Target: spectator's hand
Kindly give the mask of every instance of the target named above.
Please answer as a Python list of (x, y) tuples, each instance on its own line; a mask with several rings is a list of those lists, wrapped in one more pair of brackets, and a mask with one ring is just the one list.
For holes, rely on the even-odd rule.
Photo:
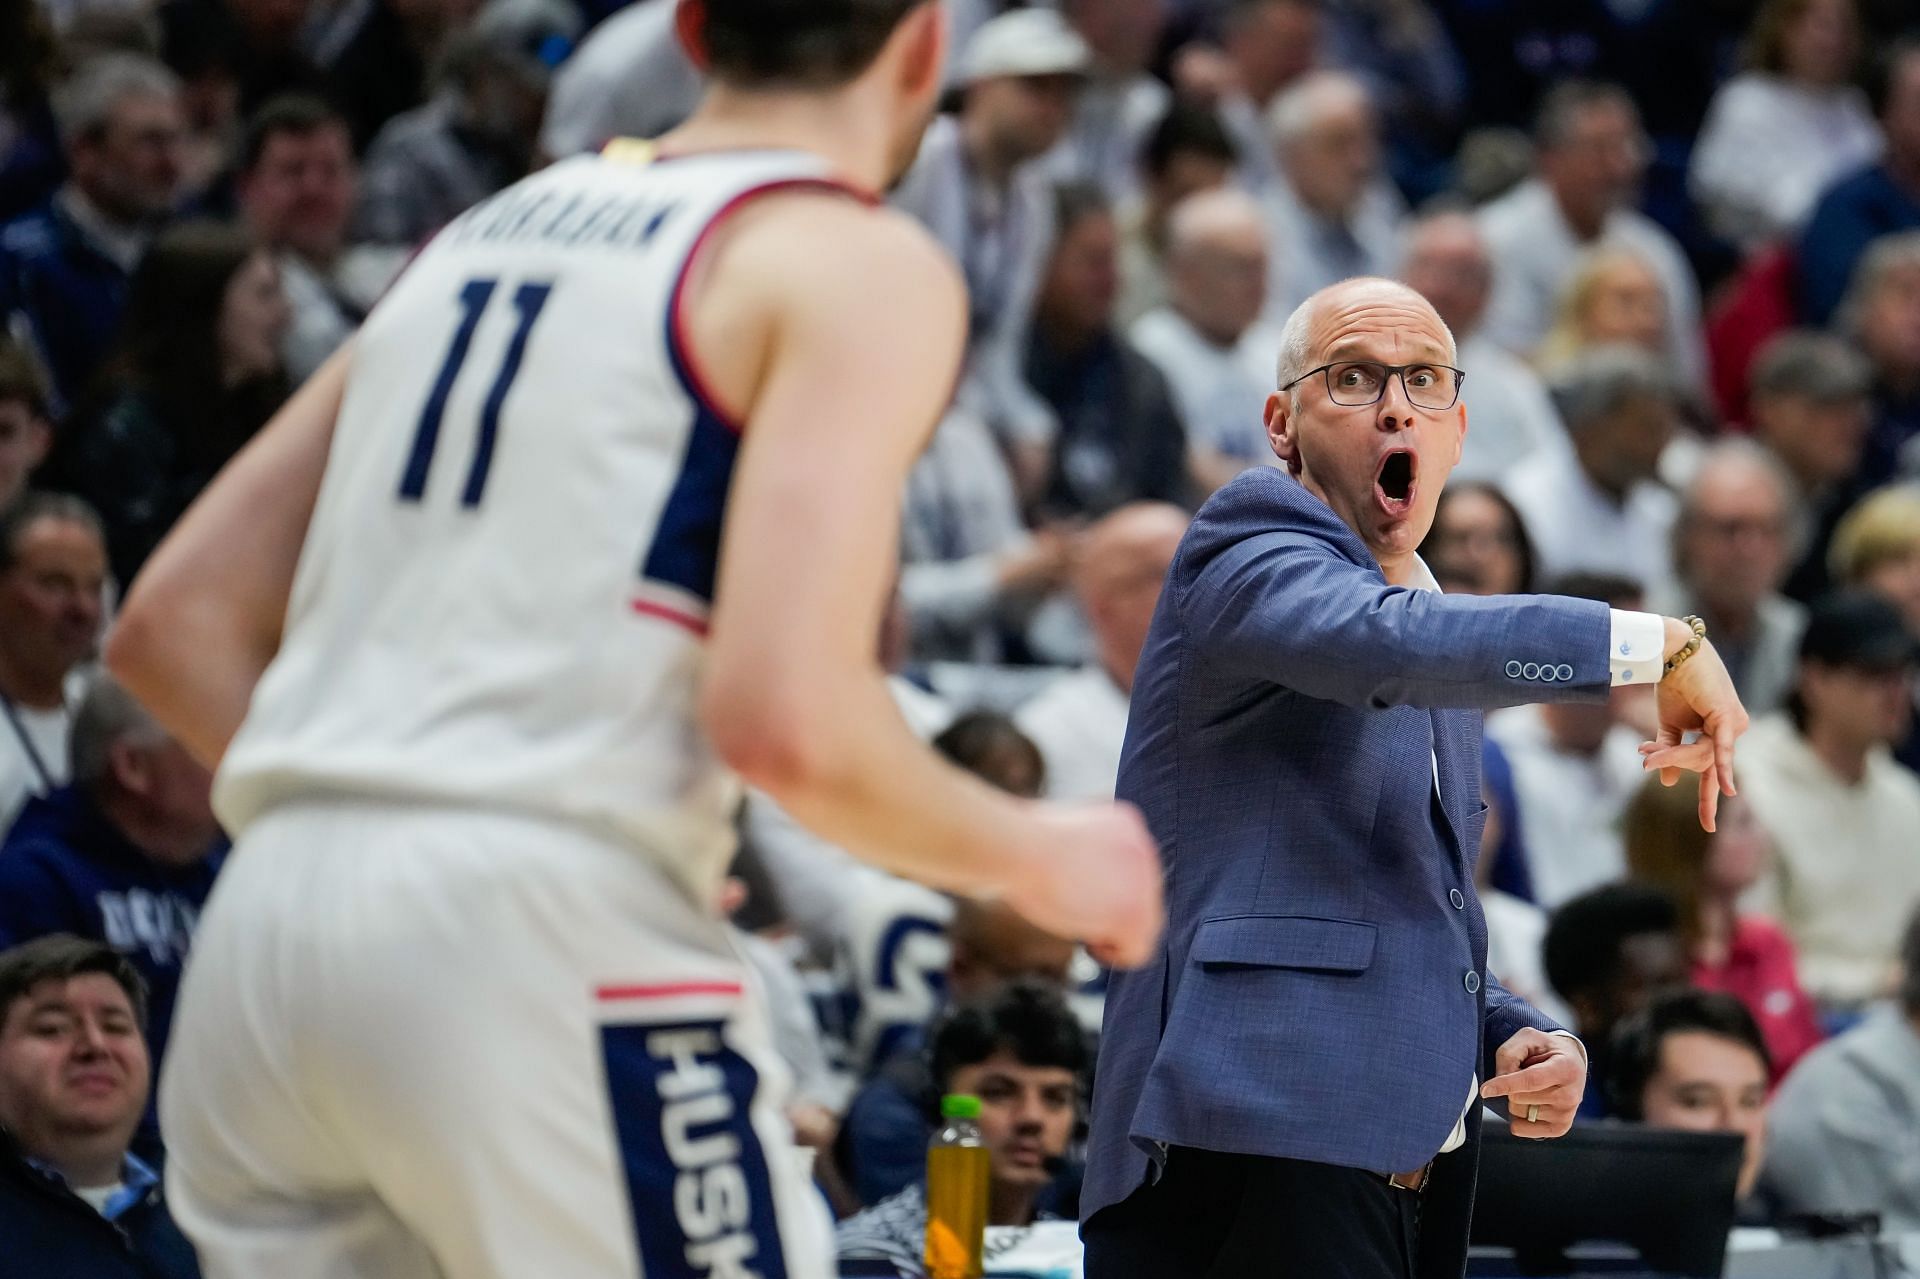
[(1059, 937), (1082, 941), (1098, 962), (1117, 968), (1139, 967), (1153, 956), (1164, 922), (1161, 867), (1157, 847), (1137, 809), (1128, 804), (1036, 804), (1030, 849), (1023, 861), (1023, 874), (1005, 892), (1005, 901), (1033, 924)]
[(1207, 106), (1217, 106), (1222, 99), (1238, 91), (1240, 87), (1239, 77), (1231, 60), (1219, 49), (1205, 43), (1191, 43), (1176, 51), (1171, 68), (1171, 78), (1178, 94)]
[(1041, 528), (1033, 533), (1025, 544), (1001, 558), (998, 579), (1002, 591), (1036, 594), (1045, 594), (1060, 587), (1065, 581), (1073, 565), (1077, 540), (1071, 532), (1058, 528)]
[(840, 1125), (838, 1117), (826, 1107), (811, 1102), (795, 1102), (788, 1106), (786, 1112), (793, 1129), (796, 1145), (818, 1151), (829, 1151), (837, 1137)]
[(1495, 1077), (1481, 1086), (1482, 1099), (1506, 1098), (1511, 1130), (1517, 1136), (1535, 1139), (1551, 1139), (1565, 1134), (1571, 1127), (1585, 1092), (1587, 1063), (1583, 1048), (1572, 1038), (1525, 1027), (1498, 1048), (1495, 1055)]
[[(1702, 828), (1713, 832), (1719, 796), (1737, 794), (1733, 773), (1735, 743), (1750, 722), (1729, 674), (1710, 641), (1703, 641), (1698, 652), (1659, 682), (1657, 694), (1659, 729), (1656, 741), (1641, 744), (1644, 767), (1659, 770), (1664, 785), (1675, 785), (1682, 770), (1699, 774), (1699, 814)], [(1669, 620), (1669, 653), (1677, 651), (1672, 628), (1683, 624)], [(1699, 734), (1693, 741), (1684, 740), (1689, 732)]]

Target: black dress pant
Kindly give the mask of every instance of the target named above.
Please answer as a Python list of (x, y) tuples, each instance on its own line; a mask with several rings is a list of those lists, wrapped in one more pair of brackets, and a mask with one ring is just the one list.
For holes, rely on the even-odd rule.
[(1083, 1227), (1087, 1279), (1410, 1279), (1416, 1272), (1421, 1194), (1396, 1188), (1376, 1173), (1304, 1161), (1173, 1147), (1159, 1180), (1095, 1214)]

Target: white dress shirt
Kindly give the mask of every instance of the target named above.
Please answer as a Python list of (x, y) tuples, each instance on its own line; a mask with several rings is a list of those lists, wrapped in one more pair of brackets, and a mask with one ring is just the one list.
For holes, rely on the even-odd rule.
[(1093, 663), (1060, 677), (1015, 713), (1015, 723), (1039, 749), (1045, 765), (1047, 797), (1059, 800), (1101, 800), (1113, 798), (1129, 712), (1129, 696), (1101, 666)]
[(1538, 572), (1543, 582), (1576, 571), (1626, 575), (1638, 582), (1649, 597), (1672, 593), (1671, 531), (1678, 512), (1678, 501), (1670, 491), (1651, 481), (1641, 481), (1629, 491), (1624, 502), (1618, 502), (1592, 481), (1568, 448), (1540, 451), (1508, 473), (1501, 486), (1519, 511), (1535, 549)]
[(1799, 231), (1825, 189), (1838, 179), (1873, 162), (1882, 152), (1882, 136), (1862, 90), (1850, 84), (1815, 90), (1770, 72), (1746, 72), (1726, 81), (1714, 95), (1691, 158), (1688, 185), (1716, 231), (1750, 248)]
[(1127, 334), (1136, 349), (1153, 361), (1167, 379), (1187, 433), (1189, 445), (1244, 462), (1246, 466), (1279, 464), (1266, 434), (1264, 407), (1275, 386), (1280, 330), (1257, 321), (1231, 346), (1222, 347), (1201, 334), (1186, 318), (1169, 306), (1145, 314)]
[(1569, 450), (1565, 430), (1541, 379), (1527, 363), (1477, 330), (1459, 342), (1458, 361), (1466, 376), (1460, 394), (1467, 411), (1468, 427), (1460, 462), (1451, 474), (1451, 479), (1498, 482), (1517, 465), (1543, 452)]
[(1486, 720), (1486, 734), (1500, 746), (1510, 761), (1521, 821), (1527, 836), (1527, 862), (1538, 903), (1549, 911), (1590, 888), (1621, 878), (1627, 870), (1620, 822), (1625, 806), (1646, 779), (1639, 752), (1640, 736), (1625, 725), (1614, 725), (1592, 757), (1569, 753), (1554, 743), (1538, 706), (1520, 706), (1496, 712)]

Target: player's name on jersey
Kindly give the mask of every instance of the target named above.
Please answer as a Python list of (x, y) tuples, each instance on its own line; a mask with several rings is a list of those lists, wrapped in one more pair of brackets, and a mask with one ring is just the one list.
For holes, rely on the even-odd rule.
[(678, 197), (576, 192), (537, 188), (533, 190), (510, 189), (471, 209), (448, 228), (446, 235), (453, 243), (519, 244), (542, 243), (572, 247), (592, 245), (615, 248), (639, 248), (648, 243), (679, 205)]

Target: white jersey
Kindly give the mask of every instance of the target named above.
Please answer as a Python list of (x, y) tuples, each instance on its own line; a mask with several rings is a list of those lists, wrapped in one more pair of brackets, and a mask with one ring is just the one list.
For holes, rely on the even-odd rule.
[(307, 798), (369, 796), (500, 807), (582, 821), (637, 845), (701, 900), (710, 899), (732, 850), (737, 789), (695, 721), (696, 684), (738, 429), (713, 407), (683, 346), (679, 296), (688, 265), (707, 232), (744, 199), (786, 186), (832, 186), (824, 160), (795, 150), (703, 153), (663, 161), (587, 155), (558, 163), (473, 208), (435, 238), (371, 315), (358, 339), (321, 490), (293, 585), (283, 646), (262, 679), (216, 783), (217, 810), (235, 836), (270, 807)]

